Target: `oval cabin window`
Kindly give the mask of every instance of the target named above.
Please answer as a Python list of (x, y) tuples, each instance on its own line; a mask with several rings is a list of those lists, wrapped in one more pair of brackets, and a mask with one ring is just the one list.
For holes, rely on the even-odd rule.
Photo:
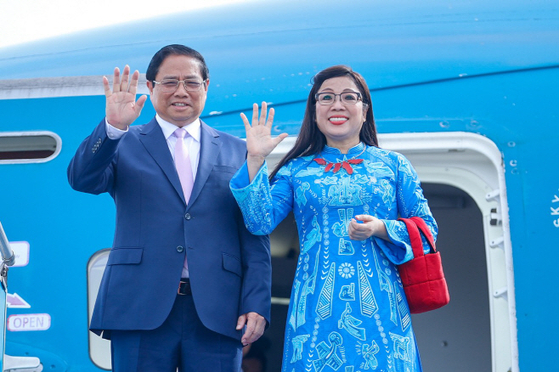
[(53, 159), (59, 154), (61, 145), (61, 140), (59, 136), (54, 133), (45, 131), (39, 132), (0, 132), (0, 163), (36, 163), (49, 161)]

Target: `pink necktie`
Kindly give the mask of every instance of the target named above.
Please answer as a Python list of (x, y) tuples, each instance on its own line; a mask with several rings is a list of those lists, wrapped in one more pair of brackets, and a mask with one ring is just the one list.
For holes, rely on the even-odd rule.
[[(184, 142), (184, 138), (187, 134), (186, 130), (182, 128), (178, 128), (173, 134), (177, 137), (177, 141), (175, 145), (175, 165), (178, 173), (186, 203), (188, 204), (193, 185), (193, 176), (188, 149)], [(188, 267), (187, 256), (185, 255), (181, 277), (185, 278), (189, 277), (189, 272)]]
[(188, 204), (191, 193), (193, 185), (193, 176), (189, 154), (188, 149), (184, 142), (184, 138), (187, 134), (186, 130), (182, 128), (178, 128), (173, 134), (177, 137), (177, 141), (175, 147), (175, 165), (178, 173), (186, 203)]

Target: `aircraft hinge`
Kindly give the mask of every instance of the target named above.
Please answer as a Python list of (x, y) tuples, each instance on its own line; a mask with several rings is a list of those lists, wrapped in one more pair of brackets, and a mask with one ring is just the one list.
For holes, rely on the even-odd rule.
[(504, 249), (504, 237), (500, 236), (502, 237), (499, 237), (490, 241), (489, 244), (491, 248), (499, 248)]
[[(486, 197), (486, 201), (491, 201), (499, 198), (500, 194), (500, 190), (498, 189), (496, 189), (486, 194), (485, 199)], [(497, 201), (499, 201), (498, 199)]]
[(499, 289), (495, 291), (494, 290), (493, 297), (498, 298), (505, 297), (503, 298), (507, 299), (507, 287), (503, 287)]
[(502, 217), (500, 211), (497, 209), (499, 208), (492, 208), (490, 212), (490, 225), (495, 226), (502, 223)]

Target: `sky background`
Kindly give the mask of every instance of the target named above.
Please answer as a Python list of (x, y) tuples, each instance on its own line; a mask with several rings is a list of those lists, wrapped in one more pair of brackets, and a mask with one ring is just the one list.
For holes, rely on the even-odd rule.
[(245, 0), (158, 0), (152, 1), (130, 0), (0, 0), (0, 48), (8, 46), (89, 29), (174, 13), (190, 9), (194, 9), (244, 1)]

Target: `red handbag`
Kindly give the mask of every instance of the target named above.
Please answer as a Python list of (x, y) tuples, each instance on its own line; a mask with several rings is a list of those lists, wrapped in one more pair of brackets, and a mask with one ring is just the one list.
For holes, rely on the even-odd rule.
[[(403, 218), (398, 219), (406, 224), (409, 235), (414, 257), (412, 260), (398, 266), (399, 273), (401, 278), (411, 314), (421, 313), (437, 309), (449, 303), (450, 299), (448, 288), (444, 275), (440, 253), (436, 249), (433, 237), (430, 232), (425, 222), (419, 217), (412, 217), (407, 219)], [(430, 246), (430, 253), (424, 254), (422, 241), (420, 233), (424, 235)]]

